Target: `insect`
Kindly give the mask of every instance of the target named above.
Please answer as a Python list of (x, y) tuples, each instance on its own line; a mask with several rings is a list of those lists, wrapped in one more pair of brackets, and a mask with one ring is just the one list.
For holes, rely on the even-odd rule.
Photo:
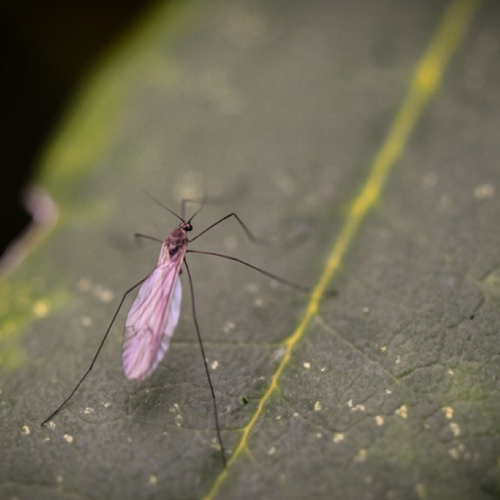
[(190, 240), (188, 235), (193, 229), (192, 221), (202, 208), (203, 203), (188, 221), (184, 217), (186, 203), (195, 201), (191, 200), (182, 200), (181, 217), (155, 199), (163, 207), (180, 220), (180, 224), (164, 241), (142, 234), (135, 235), (162, 243), (157, 264), (152, 272), (124, 293), (89, 367), (70, 394), (54, 412), (42, 422), (42, 426), (51, 421), (71, 399), (92, 369), (100, 353), (118, 314), (126, 298), (132, 291), (141, 286), (126, 318), (122, 360), (125, 374), (128, 379), (141, 381), (150, 376), (164, 357), (180, 316), (182, 293), (180, 277), (182, 266), (186, 269), (189, 283), (193, 318), (207, 378), (212, 398), (217, 438), (219, 443), (223, 465), (227, 467), (227, 459), (220, 428), (217, 401), (208, 366), (196, 313), (195, 298), (191, 273), (186, 257), (187, 253), (194, 253), (225, 258), (242, 264), (294, 289), (308, 292), (309, 288), (284, 279), (235, 257), (214, 252), (188, 249), (188, 245), (216, 226), (233, 217), (237, 221), (249, 239), (254, 242), (264, 244), (264, 240), (256, 237), (241, 220), (236, 213), (232, 212), (210, 225)]

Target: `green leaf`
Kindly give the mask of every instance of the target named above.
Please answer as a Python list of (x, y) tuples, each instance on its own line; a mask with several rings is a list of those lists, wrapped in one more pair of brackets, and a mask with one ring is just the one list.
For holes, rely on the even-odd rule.
[[(57, 202), (59, 221), (24, 240), (28, 258), (1, 283), (0, 382), (1, 445), (0, 497), (24, 499), (350, 498), (492, 498), (500, 494), (498, 377), (499, 361), (500, 249), (497, 147), (498, 112), (490, 4), (475, 13), (478, 1), (454, 0), (449, 5), (352, 2), (255, 3), (242, 0), (238, 2), (168, 4), (158, 9), (103, 63), (74, 104), (53, 143), (47, 149), (37, 181)], [(302, 295), (232, 262), (201, 255), (189, 255), (195, 286), (197, 312), (218, 401), (229, 467), (223, 470), (215, 433), (212, 403), (195, 333), (185, 275), (183, 310), (171, 347), (156, 373), (142, 383), (126, 382), (121, 369), (121, 335), (128, 299), (90, 376), (48, 428), (39, 425), (66, 398), (89, 365), (124, 291), (148, 274), (157, 260), (158, 244), (133, 241), (136, 232), (164, 239), (179, 222), (144, 194), (143, 189), (176, 211), (182, 198), (208, 196), (213, 200), (194, 218), (195, 233), (234, 210), (256, 234), (287, 242), (280, 248), (263, 248), (249, 243), (236, 223), (226, 222), (193, 243), (193, 248), (231, 254), (293, 281), (311, 285), (312, 293)]]

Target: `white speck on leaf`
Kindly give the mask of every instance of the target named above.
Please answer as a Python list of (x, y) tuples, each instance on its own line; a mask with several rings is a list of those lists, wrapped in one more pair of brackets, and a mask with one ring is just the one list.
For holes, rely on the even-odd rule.
[(361, 404), (358, 404), (354, 406), (351, 405), (351, 411), (361, 411), (365, 412), (366, 410), (365, 406)]
[(73, 436), (72, 436), (68, 434), (64, 434), (64, 436), (63, 437), (66, 442), (71, 444), (72, 443), (74, 439)]
[(395, 413), (399, 416), (403, 418), (407, 418), (408, 414), (408, 410), (406, 405), (403, 404), (400, 408), (397, 409)]
[(477, 199), (484, 199), (491, 198), (493, 197), (495, 193), (495, 186), (489, 183), (485, 183), (480, 185), (479, 185), (475, 188), (474, 193), (474, 197)]
[(90, 290), (91, 286), (91, 281), (87, 278), (82, 278), (78, 281), (77, 286), (78, 290), (81, 292), (86, 292)]
[(97, 286), (95, 292), (96, 296), (100, 301), (104, 303), (108, 303), (112, 301), (114, 296), (114, 295), (112, 291), (101, 286)]
[(91, 318), (87, 316), (82, 316), (80, 319), (80, 324), (85, 327), (89, 327), (92, 326), (93, 322)]
[(454, 436), (457, 437), (461, 434), (461, 430), (459, 424), (458, 424), (455, 422), (450, 422), (449, 426)]
[(224, 333), (228, 333), (235, 328), (235, 323), (231, 321), (227, 320), (223, 327), (223, 331)]
[(22, 428), (22, 433), (25, 435), (30, 435), (31, 431), (28, 425), (24, 425)]
[(211, 442), (211, 444), (212, 448), (218, 451), (220, 451), (220, 445), (218, 441), (217, 442), (217, 438), (213, 438)]
[(461, 444), (456, 447), (454, 447), (450, 448), (448, 452), (451, 458), (457, 460), (455, 459), (459, 459), (461, 454), (463, 453), (465, 448), (463, 444)]
[(176, 413), (176, 415), (174, 418), (175, 424), (179, 427), (182, 425), (183, 419), (182, 415), (180, 413), (180, 408), (178, 404), (174, 402), (173, 407), (169, 408), (169, 412), (172, 413)]
[(375, 417), (375, 421), (377, 425), (378, 426), (382, 426), (384, 423), (384, 417), (380, 415), (378, 415)]
[(309, 370), (311, 366), (311, 363), (307, 362), (304, 362), (303, 365), (306, 370)]
[(46, 317), (50, 309), (48, 300), (39, 300), (34, 303), (33, 308), (33, 313), (36, 317), (41, 318)]
[(454, 411), (452, 407), (448, 406), (447, 407), (443, 407), (442, 410), (445, 415), (446, 418), (451, 420), (453, 416)]
[(314, 410), (316, 411), (320, 411), (322, 408), (322, 406), (320, 402), (318, 401), (316, 402), (315, 402), (314, 406)]
[(346, 436), (342, 433), (335, 433), (333, 436), (333, 441), (334, 443), (338, 443), (342, 441), (344, 441), (345, 437)]
[(219, 362), (218, 361), (214, 361), (211, 365), (211, 369), (214, 370), (216, 370), (218, 368), (219, 364)]
[(275, 454), (276, 450), (276, 449), (274, 446), (272, 447), (268, 450), (268, 455), (272, 455)]

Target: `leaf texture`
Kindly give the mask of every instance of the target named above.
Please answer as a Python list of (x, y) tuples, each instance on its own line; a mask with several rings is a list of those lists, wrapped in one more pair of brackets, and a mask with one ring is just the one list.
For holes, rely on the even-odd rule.
[[(465, 0), (445, 2), (272, 2), (169, 3), (156, 9), (96, 75), (76, 102), (43, 159), (38, 181), (59, 205), (60, 221), (14, 273), (3, 280), (0, 399), (2, 456), (0, 498), (171, 499), (496, 498), (500, 491), (499, 452), (500, 406), (498, 397), (500, 321), (498, 124), (500, 114), (496, 4)], [(230, 464), (221, 468), (210, 395), (186, 293), (174, 339), (158, 369), (144, 382), (127, 382), (120, 364), (122, 333), (129, 299), (88, 379), (48, 429), (38, 425), (65, 398), (88, 366), (123, 292), (151, 272), (160, 249), (154, 242), (134, 243), (136, 231), (163, 240), (179, 222), (143, 193), (143, 189), (175, 211), (182, 198), (209, 198), (194, 222), (194, 235), (234, 210), (256, 234), (283, 242), (279, 249), (254, 246), (231, 220), (193, 242), (193, 248), (230, 254), (296, 282), (311, 286), (311, 292), (302, 295), (232, 262), (194, 254), (187, 256), (194, 280), (197, 313), (221, 413), (221, 429)]]

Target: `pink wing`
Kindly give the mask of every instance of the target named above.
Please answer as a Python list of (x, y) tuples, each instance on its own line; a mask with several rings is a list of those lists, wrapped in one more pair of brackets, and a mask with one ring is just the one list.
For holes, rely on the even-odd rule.
[(157, 266), (141, 287), (127, 317), (123, 347), (123, 366), (126, 377), (133, 380), (142, 380), (148, 377), (156, 368), (165, 355), (175, 328), (179, 320), (182, 291), (179, 275), (185, 252), (181, 251), (164, 264)]

